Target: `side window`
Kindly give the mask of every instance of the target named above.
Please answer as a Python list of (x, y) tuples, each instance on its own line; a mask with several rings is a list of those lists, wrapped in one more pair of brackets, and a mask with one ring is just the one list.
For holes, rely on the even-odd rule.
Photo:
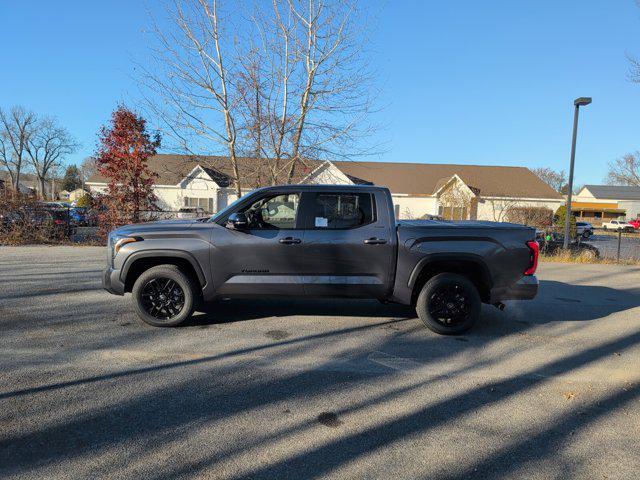
[(374, 222), (374, 208), (371, 194), (367, 193), (319, 193), (316, 197), (315, 201), (312, 227), (323, 229), (339, 229), (352, 228)]
[(268, 197), (264, 197), (242, 210), (247, 215), (249, 229), (294, 229), (296, 226), (296, 220), (300, 197), (298, 193), (292, 194), (280, 194)]

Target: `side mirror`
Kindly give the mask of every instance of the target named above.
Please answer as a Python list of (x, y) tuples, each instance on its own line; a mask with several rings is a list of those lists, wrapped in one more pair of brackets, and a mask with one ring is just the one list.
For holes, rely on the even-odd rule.
[(246, 215), (243, 213), (232, 213), (228, 218), (226, 226), (231, 229), (241, 230), (247, 227), (248, 223)]

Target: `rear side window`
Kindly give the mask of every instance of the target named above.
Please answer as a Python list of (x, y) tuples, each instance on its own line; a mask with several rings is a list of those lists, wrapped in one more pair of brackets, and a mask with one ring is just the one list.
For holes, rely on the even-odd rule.
[(371, 223), (374, 221), (375, 214), (374, 209), (374, 205), (371, 193), (318, 193), (315, 199), (312, 228), (323, 229), (343, 229), (352, 228)]

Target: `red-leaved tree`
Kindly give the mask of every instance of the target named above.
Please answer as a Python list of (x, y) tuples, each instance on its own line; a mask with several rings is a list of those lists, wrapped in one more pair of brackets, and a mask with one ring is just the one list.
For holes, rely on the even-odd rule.
[(142, 211), (157, 210), (156, 197), (153, 191), (154, 183), (157, 175), (149, 169), (147, 160), (155, 154), (160, 144), (159, 134), (151, 135), (146, 129), (146, 121), (124, 106), (120, 106), (113, 112), (110, 124), (102, 127), (96, 158), (97, 169), (108, 181), (107, 192), (99, 198), (100, 210), (99, 219), (103, 236), (112, 228), (129, 223), (140, 222)]

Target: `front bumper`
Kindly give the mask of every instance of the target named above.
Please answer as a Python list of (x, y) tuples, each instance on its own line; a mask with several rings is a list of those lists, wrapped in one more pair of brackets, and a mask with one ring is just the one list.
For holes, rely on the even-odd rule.
[(507, 287), (492, 290), (491, 295), (491, 303), (497, 303), (506, 300), (529, 300), (534, 298), (537, 294), (539, 286), (539, 281), (535, 275), (528, 275), (523, 277), (517, 282)]
[(117, 295), (124, 295), (125, 285), (120, 279), (120, 270), (116, 270), (110, 267), (103, 271), (102, 281), (102, 285), (104, 289), (110, 293)]

